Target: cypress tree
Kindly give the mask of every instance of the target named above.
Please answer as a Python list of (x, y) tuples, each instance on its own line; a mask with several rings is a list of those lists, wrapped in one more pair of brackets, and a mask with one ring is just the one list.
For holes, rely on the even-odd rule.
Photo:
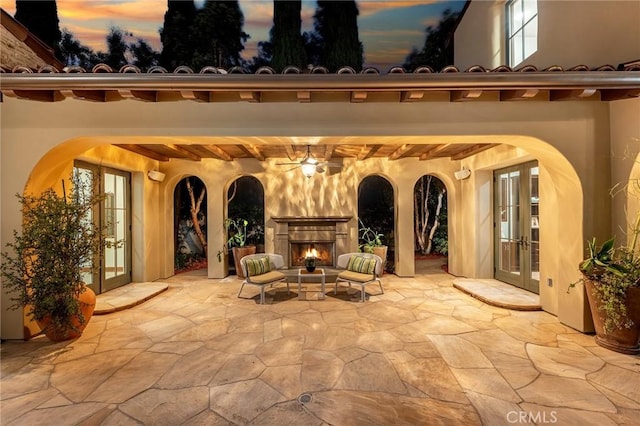
[(357, 72), (361, 71), (363, 63), (363, 51), (362, 44), (359, 40), (357, 18), (359, 12), (355, 1), (325, 1), (318, 0), (316, 12), (314, 16), (315, 21), (314, 25), (315, 31), (321, 40), (322, 52), (321, 57), (323, 66), (327, 67), (332, 72), (336, 72), (341, 66), (352, 66)]
[(452, 65), (454, 61), (453, 37), (455, 29), (458, 23), (459, 13), (454, 13), (449, 9), (446, 8), (437, 26), (430, 26), (426, 28), (426, 36), (425, 43), (422, 49), (418, 51), (414, 48), (410, 54), (406, 57), (403, 67), (408, 70), (412, 70), (422, 65), (428, 65), (434, 69), (434, 71), (439, 71), (448, 65)]
[(160, 64), (169, 71), (172, 71), (179, 66), (183, 65), (192, 66), (194, 47), (192, 40), (192, 30), (196, 14), (196, 8), (193, 0), (168, 0), (168, 5), (164, 17), (164, 22), (163, 26), (160, 30), (160, 37), (162, 45), (162, 50), (160, 56)]
[(271, 30), (271, 39), (273, 56), (272, 59), (272, 66), (277, 72), (281, 72), (285, 67), (292, 65), (301, 68), (305, 68), (307, 60), (303, 40), (301, 33), (301, 0), (274, 0), (274, 13), (273, 20), (274, 24)]
[(15, 19), (21, 23), (32, 33), (53, 50), (55, 54), (59, 59), (61, 53), (59, 44), (62, 38), (62, 34), (59, 27), (59, 21), (57, 13), (57, 5), (55, 0), (16, 0), (16, 8)]
[(244, 17), (237, 0), (206, 0), (204, 7), (198, 11), (195, 21), (194, 43), (195, 47), (193, 58), (193, 64), (194, 70), (208, 65), (225, 68), (229, 68), (238, 65), (242, 65), (242, 59), (239, 54), (244, 48), (244, 42), (250, 37), (242, 30), (244, 23)]

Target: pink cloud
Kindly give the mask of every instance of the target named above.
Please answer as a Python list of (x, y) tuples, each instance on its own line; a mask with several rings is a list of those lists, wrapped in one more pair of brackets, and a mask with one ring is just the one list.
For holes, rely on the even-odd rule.
[(359, 11), (361, 16), (365, 16), (372, 15), (384, 10), (410, 7), (420, 5), (436, 4), (442, 1), (440, 0), (409, 1), (401, 0), (396, 1), (390, 0), (392, 1), (366, 1), (358, 2)]

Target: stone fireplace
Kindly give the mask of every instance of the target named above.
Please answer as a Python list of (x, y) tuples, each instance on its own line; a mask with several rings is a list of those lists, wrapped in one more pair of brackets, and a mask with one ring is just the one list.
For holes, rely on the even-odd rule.
[(348, 252), (348, 222), (353, 218), (349, 216), (303, 217), (286, 216), (288, 217), (271, 217), (276, 224), (274, 252), (284, 257), (286, 264), (290, 267), (299, 267), (304, 265), (304, 258), (307, 254), (307, 250), (316, 249), (319, 266), (335, 267), (338, 255)]

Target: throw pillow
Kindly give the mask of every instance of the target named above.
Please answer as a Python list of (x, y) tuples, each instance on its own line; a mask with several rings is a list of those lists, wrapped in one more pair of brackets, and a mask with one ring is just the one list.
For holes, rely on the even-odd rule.
[(251, 259), (247, 259), (245, 263), (246, 263), (247, 271), (249, 276), (253, 276), (263, 274), (271, 271), (270, 261), (268, 256), (263, 256), (265, 257), (260, 257)]
[(347, 266), (347, 270), (354, 272), (362, 273), (367, 274), (373, 274), (375, 269), (376, 264), (376, 260), (373, 258), (368, 258), (364, 256), (358, 255), (352, 255), (349, 260)]

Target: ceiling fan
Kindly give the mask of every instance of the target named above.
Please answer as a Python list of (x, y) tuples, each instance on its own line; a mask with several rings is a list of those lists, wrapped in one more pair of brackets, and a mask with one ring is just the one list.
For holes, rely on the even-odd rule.
[(316, 159), (311, 152), (310, 145), (307, 145), (307, 150), (304, 157), (300, 161), (296, 162), (276, 163), (276, 165), (292, 165), (296, 166), (286, 171), (294, 170), (300, 167), (302, 172), (305, 177), (310, 178), (316, 173), (324, 173), (327, 167), (341, 167), (340, 163), (323, 162)]

